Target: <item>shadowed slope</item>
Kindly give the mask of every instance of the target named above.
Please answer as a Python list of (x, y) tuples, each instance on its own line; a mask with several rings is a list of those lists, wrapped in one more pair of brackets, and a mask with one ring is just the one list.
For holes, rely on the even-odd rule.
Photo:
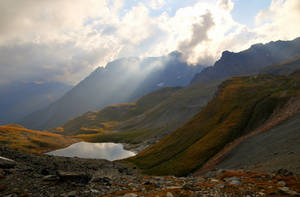
[(277, 64), (265, 67), (261, 72), (262, 73), (276, 74), (285, 75), (289, 75), (296, 71), (296, 70), (300, 70), (300, 56), (298, 56), (294, 58), (287, 61), (282, 62), (279, 64)]

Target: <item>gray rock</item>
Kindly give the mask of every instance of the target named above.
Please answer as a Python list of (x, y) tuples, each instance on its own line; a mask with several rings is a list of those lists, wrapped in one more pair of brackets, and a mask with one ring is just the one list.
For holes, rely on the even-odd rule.
[(137, 197), (138, 195), (134, 193), (129, 193), (127, 194), (126, 194), (122, 197)]
[(167, 192), (166, 196), (169, 197), (174, 197), (172, 193), (171, 192)]
[(45, 176), (41, 179), (44, 181), (55, 181), (59, 180), (59, 177), (55, 175), (49, 175)]
[(277, 184), (280, 186), (284, 187), (285, 185), (286, 187), (286, 183), (283, 181), (279, 181)]
[(2, 157), (0, 157), (0, 168), (4, 169), (8, 169), (13, 168), (16, 166), (16, 162), (12, 160), (7, 159)]
[(295, 191), (291, 190), (287, 187), (279, 187), (278, 189), (283, 193), (290, 195), (298, 195), (300, 194)]
[(76, 193), (78, 192), (74, 191), (72, 191), (68, 193), (67, 196), (70, 197), (76, 197), (77, 196)]
[(223, 179), (230, 184), (233, 185), (239, 185), (241, 182), (240, 178), (236, 177), (231, 177)]

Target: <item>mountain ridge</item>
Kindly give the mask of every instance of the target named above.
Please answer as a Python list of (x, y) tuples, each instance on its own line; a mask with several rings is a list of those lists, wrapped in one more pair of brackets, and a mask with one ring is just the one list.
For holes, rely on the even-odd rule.
[(207, 81), (219, 79), (223, 79), (234, 76), (246, 75), (257, 74), (262, 71), (264, 67), (275, 64), (278, 64), (283, 61), (299, 56), (300, 52), (300, 37), (290, 41), (274, 41), (264, 44), (260, 44), (262, 43), (252, 45), (251, 47), (247, 49), (237, 53), (226, 51), (223, 52), (221, 57), (213, 66), (205, 68), (192, 79), (191, 84)]

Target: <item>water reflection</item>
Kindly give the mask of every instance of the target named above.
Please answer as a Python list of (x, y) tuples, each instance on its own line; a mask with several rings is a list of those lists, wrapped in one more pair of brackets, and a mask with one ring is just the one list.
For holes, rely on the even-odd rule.
[(87, 158), (91, 158), (106, 159), (111, 161), (115, 160), (122, 159), (136, 155), (135, 154), (135, 153), (130, 151), (124, 150), (123, 146), (122, 144), (112, 143), (96, 143), (81, 142), (73, 144), (72, 145), (66, 148), (57, 150), (55, 151), (49, 152), (46, 154), (58, 156), (72, 157)]

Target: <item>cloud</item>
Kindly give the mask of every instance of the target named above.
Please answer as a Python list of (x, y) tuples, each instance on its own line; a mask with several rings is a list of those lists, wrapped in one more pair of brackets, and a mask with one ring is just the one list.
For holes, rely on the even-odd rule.
[(218, 3), (217, 3), (220, 8), (226, 10), (231, 11), (233, 9), (234, 5), (234, 3), (230, 0), (219, 0)]
[[(0, 0), (0, 83), (8, 83), (15, 80), (50, 81), (57, 81), (74, 84), (78, 82), (99, 66), (105, 66), (107, 62), (121, 57), (142, 56), (160, 56), (165, 55), (175, 50), (183, 51), (183, 57), (191, 64), (212, 65), (220, 56), (223, 50), (239, 51), (245, 49), (254, 43), (282, 39), (292, 39), (300, 35), (300, 27), (294, 23), (300, 18), (300, 2), (296, 0), (273, 0), (269, 8), (258, 13), (256, 17), (256, 25), (253, 29), (237, 22), (230, 16), (234, 5), (233, 0), (193, 1), (190, 5), (178, 9), (172, 14), (168, 12), (168, 1), (160, 0), (145, 1), (109, 0), (45, 0), (41, 1), (31, 0), (22, 1)], [(178, 0), (177, 4), (183, 2)]]
[(77, 83), (84, 76), (88, 75), (98, 61), (106, 56), (110, 56), (112, 52), (110, 49), (101, 47), (88, 52), (74, 45), (76, 44), (69, 42), (71, 43), (56, 44), (40, 44), (30, 43), (21, 45), (3, 46), (0, 47), (0, 83), (6, 83), (13, 80), (24, 81), (32, 81), (33, 79), (36, 81), (60, 81), (71, 84)]
[(286, 40), (296, 38), (294, 37), (300, 36), (300, 25), (296, 24), (300, 17), (300, 0), (272, 0), (270, 7), (268, 9), (260, 11), (257, 15), (255, 19), (257, 26), (255, 30), (259, 35), (259, 40), (263, 41), (263, 42), (280, 39)]
[(164, 1), (166, 0), (151, 0), (148, 5), (153, 9), (155, 10), (160, 9), (164, 6), (166, 2)]
[(194, 23), (192, 27), (192, 37), (179, 43), (179, 45), (178, 50), (183, 53), (186, 57), (184, 58), (188, 59), (193, 52), (196, 46), (208, 40), (208, 32), (215, 24), (213, 20), (212, 16), (210, 12), (206, 13), (207, 14), (202, 15), (200, 19), (201, 19), (199, 23)]

